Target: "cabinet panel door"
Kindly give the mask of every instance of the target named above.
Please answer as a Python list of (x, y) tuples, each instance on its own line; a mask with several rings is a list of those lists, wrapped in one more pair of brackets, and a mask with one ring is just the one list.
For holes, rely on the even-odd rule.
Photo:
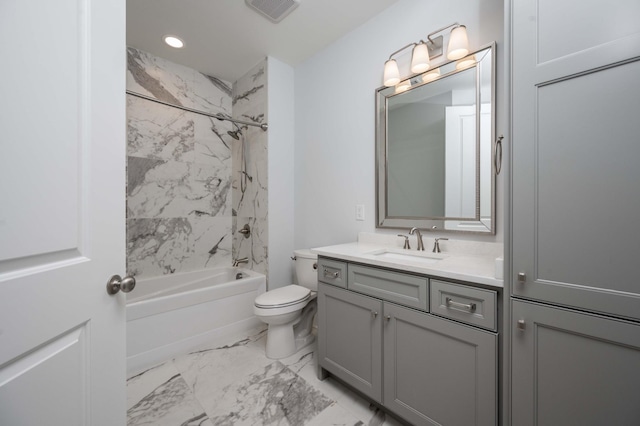
[(320, 366), (379, 403), (382, 403), (382, 302), (376, 299), (320, 283), (318, 295), (318, 358)]
[[(620, 426), (640, 424), (640, 325), (568, 310), (513, 300), (512, 348), (512, 424), (520, 426), (537, 425), (561, 425), (565, 426), (612, 425)], [(524, 330), (516, 327), (519, 320), (524, 320)]]
[[(640, 101), (640, 20), (631, 17), (640, 16), (640, 3), (636, 0), (590, 1), (588, 7), (580, 0), (523, 0), (513, 2), (513, 106), (512, 181), (513, 295), (631, 318), (640, 319), (640, 287), (637, 280), (636, 265), (640, 255), (638, 240), (640, 233), (640, 146), (638, 142)], [(518, 282), (518, 273), (526, 274), (525, 283)], [(565, 19), (570, 9), (572, 20)]]
[(384, 405), (415, 425), (482, 425), (493, 426), (497, 424), (497, 335), (389, 303), (384, 303)]

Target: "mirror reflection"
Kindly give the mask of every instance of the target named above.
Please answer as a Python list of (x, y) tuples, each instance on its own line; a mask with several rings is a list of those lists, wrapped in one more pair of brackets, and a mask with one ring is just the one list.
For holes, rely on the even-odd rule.
[(420, 227), (454, 231), (494, 233), (494, 183), (491, 159), (493, 135), (493, 74), (491, 46), (458, 61), (449, 63), (406, 80), (395, 87), (378, 89), (376, 142), (377, 156), (377, 227)]

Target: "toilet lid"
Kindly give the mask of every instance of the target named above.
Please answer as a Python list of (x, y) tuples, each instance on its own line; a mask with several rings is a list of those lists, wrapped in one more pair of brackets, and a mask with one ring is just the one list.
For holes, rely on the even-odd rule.
[(311, 293), (310, 289), (297, 285), (289, 285), (284, 287), (268, 291), (262, 294), (255, 299), (255, 306), (261, 308), (276, 308), (288, 306), (302, 302), (309, 299)]

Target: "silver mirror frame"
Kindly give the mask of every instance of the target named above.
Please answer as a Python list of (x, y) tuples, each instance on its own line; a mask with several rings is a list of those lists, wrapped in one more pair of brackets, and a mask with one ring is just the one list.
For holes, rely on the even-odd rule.
[[(487, 165), (480, 165), (480, 151), (476, 152), (476, 172), (478, 176), (476, 183), (476, 217), (472, 218), (437, 217), (392, 217), (387, 214), (387, 127), (386, 123), (387, 117), (386, 105), (388, 97), (395, 96), (394, 89), (383, 86), (377, 89), (375, 94), (376, 98), (376, 228), (410, 228), (415, 227), (423, 229), (457, 233), (496, 234), (496, 171), (492, 157)], [(491, 87), (489, 94), (491, 101), (491, 152), (495, 153), (496, 135), (496, 58), (494, 42), (470, 53), (466, 56), (478, 55), (487, 50), (491, 52), (490, 60), (491, 70)], [(480, 220), (480, 190), (479, 181), (480, 167), (489, 167), (491, 171), (491, 209), (490, 226)], [(445, 69), (453, 65), (453, 70), (442, 74), (438, 79), (416, 85), (409, 90), (436, 82), (447, 77), (469, 69), (455, 70), (455, 61), (448, 61), (437, 66)], [(459, 222), (458, 229), (446, 229), (447, 220)], [(481, 103), (476, 101), (477, 115), (477, 122), (479, 122)], [(411, 75), (410, 79), (419, 78), (428, 72)], [(478, 100), (480, 90), (478, 78), (476, 78), (476, 89)], [(479, 134), (480, 130), (478, 126), (476, 141), (478, 148), (480, 138)]]

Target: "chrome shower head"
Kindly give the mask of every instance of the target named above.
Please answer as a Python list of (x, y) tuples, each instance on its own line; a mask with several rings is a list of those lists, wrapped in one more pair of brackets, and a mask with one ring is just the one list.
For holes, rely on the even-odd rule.
[(240, 135), (242, 134), (241, 129), (234, 121), (233, 124), (235, 126), (236, 130), (234, 131), (229, 131), (227, 132), (228, 134), (229, 135), (235, 139), (238, 140), (240, 139)]

